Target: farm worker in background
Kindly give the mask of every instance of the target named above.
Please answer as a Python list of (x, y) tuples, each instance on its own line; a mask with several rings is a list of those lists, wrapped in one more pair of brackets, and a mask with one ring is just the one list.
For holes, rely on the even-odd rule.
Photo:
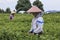
[(33, 14), (34, 18), (32, 20), (32, 24), (30, 25), (32, 25), (30, 30), (29, 33), (31, 33), (38, 34), (38, 35), (43, 33), (43, 27), (44, 21), (42, 15), (43, 17), (43, 13), (42, 12), (38, 7), (34, 6), (26, 12)]
[(10, 15), (10, 20), (12, 20), (15, 15), (16, 11), (15, 13), (15, 10), (13, 10)]

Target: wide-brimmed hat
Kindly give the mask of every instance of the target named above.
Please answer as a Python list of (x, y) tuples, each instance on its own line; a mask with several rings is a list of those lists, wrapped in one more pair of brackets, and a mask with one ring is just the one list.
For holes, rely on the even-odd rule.
[(11, 11), (11, 14), (15, 14), (16, 12), (15, 11)]
[(30, 13), (41, 12), (43, 11), (41, 10), (36, 6), (33, 6), (26, 12)]

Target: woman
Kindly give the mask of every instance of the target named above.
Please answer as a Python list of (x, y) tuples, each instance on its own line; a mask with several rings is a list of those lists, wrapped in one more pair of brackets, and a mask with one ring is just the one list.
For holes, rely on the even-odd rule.
[(27, 12), (33, 14), (34, 18), (32, 20), (31, 28), (29, 32), (30, 33), (39, 34), (43, 33), (43, 27), (44, 21), (42, 15), (43, 17), (43, 12), (42, 14), (43, 11), (36, 6), (32, 6)]
[(42, 15), (42, 13), (32, 13), (34, 17), (32, 20), (32, 25), (30, 30), (29, 33), (39, 34), (43, 33), (43, 27), (44, 21)]
[(14, 11), (16, 10), (13, 10), (10, 15), (10, 20), (12, 20), (16, 12)]

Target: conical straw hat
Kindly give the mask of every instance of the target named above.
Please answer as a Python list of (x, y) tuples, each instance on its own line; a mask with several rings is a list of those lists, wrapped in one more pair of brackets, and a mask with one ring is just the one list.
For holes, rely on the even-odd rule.
[(26, 12), (30, 13), (41, 12), (43, 11), (41, 10), (36, 6), (33, 6)]

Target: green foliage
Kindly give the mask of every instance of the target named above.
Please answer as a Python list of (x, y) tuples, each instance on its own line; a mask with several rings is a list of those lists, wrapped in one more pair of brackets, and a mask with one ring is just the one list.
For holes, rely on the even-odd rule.
[(0, 13), (4, 13), (4, 10), (2, 9), (0, 9)]
[(6, 12), (5, 10), (6, 13), (11, 13), (11, 12), (10, 8), (6, 8)]
[(37, 0), (35, 1), (34, 1), (33, 5), (37, 6), (39, 8), (43, 11), (44, 11), (42, 2), (38, 0)]
[(0, 40), (60, 40), (60, 13), (56, 13), (54, 14), (44, 14), (43, 19), (44, 17), (44, 34), (40, 35), (39, 39), (37, 36), (38, 35), (33, 35), (28, 33), (29, 30), (31, 26), (31, 21), (33, 17), (32, 15), (28, 14), (16, 14), (13, 20), (9, 20), (9, 14), (0, 14)]
[(16, 7), (14, 8), (18, 11), (16, 12), (23, 11), (27, 11), (31, 6), (31, 4), (29, 0), (18, 0), (17, 3)]

